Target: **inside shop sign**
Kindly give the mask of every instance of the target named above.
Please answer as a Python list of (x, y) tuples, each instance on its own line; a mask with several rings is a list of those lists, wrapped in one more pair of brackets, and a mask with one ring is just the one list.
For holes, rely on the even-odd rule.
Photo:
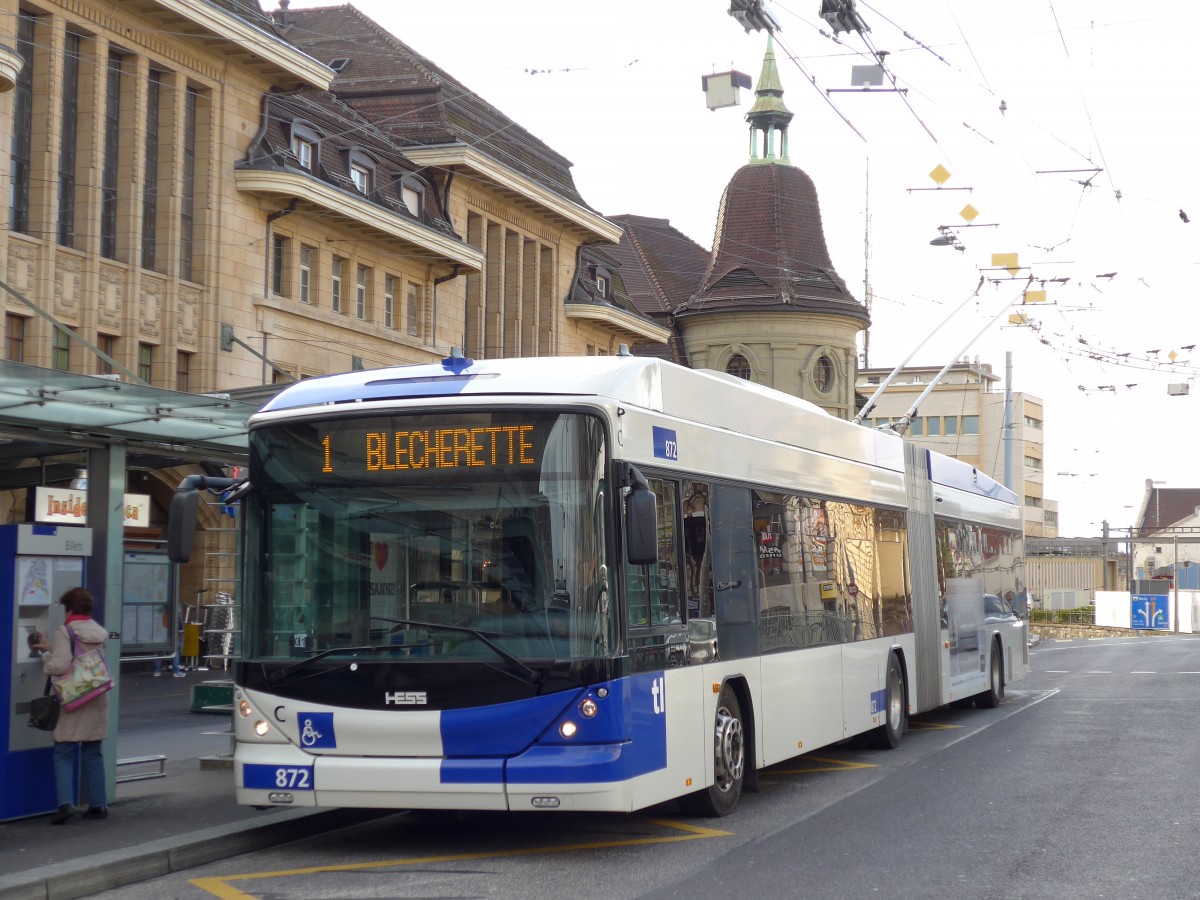
[[(36, 506), (34, 518), (36, 522), (84, 525), (87, 521), (87, 490), (37, 486), (35, 500)], [(125, 527), (148, 527), (150, 523), (150, 495), (128, 494), (124, 494), (123, 523)]]

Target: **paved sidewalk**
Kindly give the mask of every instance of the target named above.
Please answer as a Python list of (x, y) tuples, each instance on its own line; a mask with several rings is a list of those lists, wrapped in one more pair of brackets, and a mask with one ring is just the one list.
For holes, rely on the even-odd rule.
[(118, 784), (106, 821), (74, 819), (62, 826), (48, 826), (48, 815), (0, 824), (0, 900), (78, 897), (361, 821), (372, 814), (361, 811), (257, 810), (235, 805), (232, 769), (200, 769), (200, 757), (227, 750), (228, 739), (203, 733), (223, 730), (228, 722), (223, 716), (190, 713), (190, 686), (220, 674), (189, 672), (186, 679), (152, 678), (149, 672), (121, 673), (121, 702), (118, 758), (158, 754), (167, 755), (166, 777)]

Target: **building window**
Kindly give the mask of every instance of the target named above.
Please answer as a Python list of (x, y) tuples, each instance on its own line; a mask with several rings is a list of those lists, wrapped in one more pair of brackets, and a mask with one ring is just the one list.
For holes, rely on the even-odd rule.
[(334, 257), (332, 262), (331, 273), (331, 310), (336, 313), (342, 312), (342, 285), (345, 260), (339, 257)]
[(1027, 455), (1024, 458), (1025, 466), (1030, 469), (1039, 470), (1039, 471), (1043, 469), (1043, 461), (1038, 458)]
[(154, 270), (156, 265), (156, 242), (158, 183), (158, 137), (161, 100), (163, 85), (163, 74), (155, 70), (150, 70), (147, 100), (147, 119), (144, 152), (144, 182), (142, 192), (142, 218), (141, 266), (145, 269)]
[(402, 185), (401, 190), (401, 196), (405, 209), (412, 215), (417, 218), (421, 218), (421, 212), (423, 205), (423, 192), (416, 188), (409, 185)]
[(307, 171), (312, 172), (314, 168), (314, 163), (316, 156), (316, 145), (314, 141), (297, 134), (293, 134), (291, 148), (299, 167)]
[(188, 281), (193, 281), (194, 245), (194, 220), (196, 196), (195, 174), (196, 170), (197, 112), (198, 95), (196, 90), (188, 87), (185, 97), (181, 198), (180, 207), (180, 253), (179, 278)]
[(60, 371), (70, 371), (70, 349), (71, 337), (69, 332), (58, 326), (53, 326), (52, 367)]
[(1057, 527), (1058, 521), (1057, 513), (1050, 511), (1045, 511), (1043, 515), (1043, 520), (1045, 525), (1050, 526)]
[(420, 318), (421, 290), (419, 286), (410, 282), (407, 286), (406, 311), (406, 329), (408, 336), (420, 336)]
[(11, 230), (27, 234), (30, 230), (30, 179), (34, 66), (35, 17), (22, 13), (18, 16), (17, 43), (17, 53), (23, 63), (17, 75), (14, 93), (12, 136), (10, 151), (10, 203), (9, 226)]
[(153, 346), (148, 344), (139, 343), (138, 348), (138, 377), (147, 384), (152, 384), (153, 362)]
[(964, 415), (961, 419), (961, 433), (964, 435), (980, 435), (980, 417), (977, 415)]
[(880, 376), (868, 376), (865, 382), (869, 385), (874, 385), (876, 386), (880, 384)]
[(368, 196), (373, 192), (373, 184), (374, 170), (367, 164), (358, 160), (351, 160), (349, 169), (350, 177), (358, 193)]
[(63, 79), (59, 157), (57, 240), (61, 246), (73, 247), (75, 231), (75, 174), (78, 138), (78, 102), (81, 42), (81, 37), (77, 34), (67, 32), (63, 68)]
[(299, 301), (306, 304), (311, 304), (311, 290), (313, 261), (316, 251), (315, 247), (301, 245), (300, 252), (299, 283)]
[(9, 313), (5, 317), (5, 359), (16, 362), (22, 362), (24, 358), (24, 347), (26, 318)]
[(822, 355), (817, 361), (813, 374), (814, 385), (819, 392), (824, 393), (829, 393), (832, 389), (834, 385), (834, 365), (831, 359), (827, 356)]
[(926, 428), (927, 436), (941, 436), (941, 417), (931, 416), (926, 418)]
[(101, 176), (100, 231), (100, 255), (107, 259), (117, 259), (118, 187), (119, 170), (121, 81), (123, 60), (121, 55), (115, 52), (109, 54), (106, 78), (104, 122), (104, 155)]
[(1042, 429), (1043, 425), (1043, 421), (1039, 419), (1026, 415), (1024, 418), (1024, 422), (1027, 427), (1038, 429)]
[(752, 372), (749, 364), (745, 357), (740, 354), (735, 354), (730, 359), (726, 367), (726, 373), (745, 380), (751, 380), (752, 376)]
[[(117, 340), (115, 336), (101, 333), (97, 337), (97, 346), (99, 350), (111, 359), (115, 359)], [(113, 365), (102, 357), (97, 357), (97, 373), (105, 375), (113, 374)]]
[(924, 436), (924, 417), (915, 417), (910, 421), (909, 431), (909, 435), (915, 437)]
[(272, 294), (280, 296), (287, 296), (287, 289), (286, 270), (290, 243), (288, 239), (275, 234), (272, 238)]
[(384, 324), (386, 328), (394, 328), (394, 301), (395, 277), (390, 275), (385, 276), (384, 291)]
[(356, 270), (355, 316), (358, 320), (367, 320), (367, 312), (370, 276), (370, 269), (360, 265)]
[(597, 275), (595, 280), (597, 295), (602, 298), (607, 298), (608, 294), (608, 278), (602, 275)]
[(1041, 508), (1043, 503), (1042, 498), (1026, 495), (1025, 498), (1025, 506), (1032, 508)]
[(946, 416), (944, 419), (944, 434), (947, 436), (956, 436), (958, 433), (958, 416)]
[(176, 381), (175, 390), (185, 392), (190, 390), (190, 371), (192, 354), (188, 352), (178, 351), (176, 357)]

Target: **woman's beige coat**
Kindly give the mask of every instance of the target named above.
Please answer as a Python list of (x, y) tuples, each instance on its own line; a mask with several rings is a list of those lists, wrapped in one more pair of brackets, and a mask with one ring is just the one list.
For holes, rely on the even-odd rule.
[[(71, 712), (63, 709), (52, 735), (55, 742), (78, 742), (103, 740), (107, 737), (108, 715), (108, 695), (104, 694)], [(43, 658), (43, 670), (45, 675), (56, 676), (64, 675), (70, 668), (72, 663), (72, 643), (64, 625), (54, 632), (51, 642), (51, 656)], [(79, 641), (81, 654), (97, 648), (103, 651), (108, 632), (93, 620), (71, 622), (71, 627)]]

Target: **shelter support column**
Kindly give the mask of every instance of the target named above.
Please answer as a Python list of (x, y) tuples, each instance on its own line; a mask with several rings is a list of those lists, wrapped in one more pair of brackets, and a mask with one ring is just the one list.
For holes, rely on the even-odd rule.
[[(112, 634), (120, 634), (122, 621), (124, 548), (123, 543), (124, 501), (126, 477), (126, 448), (122, 445), (111, 445), (102, 449), (88, 451), (88, 524), (93, 530), (93, 554), (87, 562), (85, 576), (87, 588), (97, 600), (96, 618)], [(103, 744), (107, 800), (115, 799), (116, 761), (120, 699), (120, 636), (106, 641), (105, 656), (115, 685), (109, 695), (108, 737)]]

